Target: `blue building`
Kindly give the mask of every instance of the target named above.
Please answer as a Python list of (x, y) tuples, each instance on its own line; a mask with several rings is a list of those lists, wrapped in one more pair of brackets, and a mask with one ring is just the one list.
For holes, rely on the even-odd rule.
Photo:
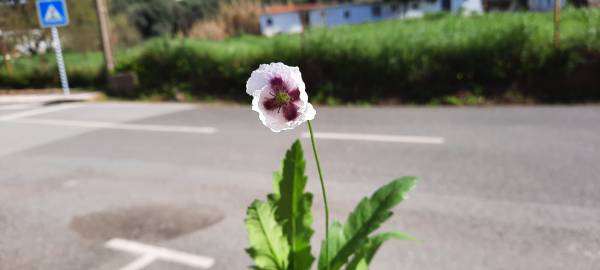
[[(386, 3), (377, 2), (371, 3), (341, 4), (335, 5), (308, 4), (271, 6), (267, 7), (260, 17), (260, 22), (261, 34), (269, 36), (281, 33), (297, 33), (303, 31), (304, 26), (319, 27), (329, 27), (348, 24), (353, 24), (384, 20), (421, 17), (428, 13), (433, 13), (443, 11), (457, 12), (462, 11), (472, 11), (480, 13), (482, 12), (481, 0), (410, 0), (406, 2)], [(532, 1), (546, 1), (544, 0), (529, 0)]]

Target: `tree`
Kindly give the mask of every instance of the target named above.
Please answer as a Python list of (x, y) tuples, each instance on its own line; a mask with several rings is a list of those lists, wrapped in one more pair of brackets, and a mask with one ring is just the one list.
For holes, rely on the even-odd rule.
[(187, 37), (193, 25), (196, 21), (210, 17), (218, 11), (219, 5), (218, 1), (210, 0), (185, 0), (179, 2), (175, 7), (175, 12), (176, 16), (175, 21), (175, 31), (183, 34)]
[(34, 1), (29, 1), (23, 4), (16, 4), (10, 1), (3, 1), (0, 5), (0, 42), (4, 56), (10, 54), (14, 49), (17, 44), (23, 44), (28, 46), (27, 50), (31, 53), (36, 53), (38, 45), (46, 38), (43, 32), (30, 30), (38, 28), (37, 15)]
[(130, 21), (144, 37), (148, 37), (172, 34), (180, 32), (187, 34), (195, 21), (208, 17), (218, 9), (218, 0), (182, 0), (178, 1), (172, 0), (111, 0), (111, 13), (116, 14), (124, 14), (128, 17)]

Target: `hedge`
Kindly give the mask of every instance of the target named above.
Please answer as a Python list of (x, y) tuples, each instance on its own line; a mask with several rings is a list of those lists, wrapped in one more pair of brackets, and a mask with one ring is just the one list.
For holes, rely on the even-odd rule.
[[(558, 49), (553, 46), (552, 14), (523, 12), (486, 14), (482, 16), (465, 17), (447, 14), (436, 14), (422, 19), (390, 21), (325, 29), (313, 29), (302, 35), (282, 35), (271, 38), (244, 36), (219, 42), (206, 41), (162, 39), (152, 40), (136, 53), (119, 59), (117, 70), (137, 73), (140, 83), (136, 96), (174, 96), (178, 91), (199, 98), (213, 97), (240, 100), (247, 99), (244, 89), (248, 75), (262, 63), (279, 61), (300, 67), (312, 99), (318, 101), (355, 102), (379, 102), (389, 100), (411, 103), (423, 103), (462, 93), (469, 93), (496, 100), (511, 94), (542, 102), (579, 102), (600, 100), (600, 9), (568, 9), (561, 13), (561, 45)], [(4, 82), (0, 76), (0, 86)]]

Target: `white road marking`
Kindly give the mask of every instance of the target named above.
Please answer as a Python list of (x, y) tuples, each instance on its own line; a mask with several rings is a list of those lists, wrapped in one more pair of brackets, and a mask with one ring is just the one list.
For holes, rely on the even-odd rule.
[[(404, 143), (427, 144), (444, 144), (444, 138), (440, 137), (414, 136), (383, 135), (381, 134), (367, 134), (345, 133), (335, 133), (321, 132), (319, 133), (315, 133), (315, 138), (321, 139), (342, 140), (357, 140), (364, 141), (387, 142)], [(305, 138), (310, 138), (310, 133), (304, 133), (301, 135)]]
[(138, 258), (127, 265), (119, 269), (120, 270), (137, 270), (142, 269), (147, 266), (154, 262), (157, 258), (156, 255), (152, 254), (149, 254), (138, 257)]
[(39, 106), (38, 104), (12, 104), (10, 105), (0, 105), (0, 110), (19, 110), (31, 108)]
[(119, 270), (138, 270), (147, 266), (158, 259), (171, 262), (182, 264), (190, 267), (207, 269), (213, 266), (215, 261), (213, 258), (205, 257), (173, 250), (123, 239), (116, 238), (109, 241), (105, 244), (105, 247), (116, 250), (142, 255), (139, 258)]
[(164, 132), (187, 133), (192, 133), (209, 134), (216, 133), (217, 129), (213, 127), (181, 126), (154, 125), (140, 124), (116, 123), (105, 122), (85, 121), (66, 120), (53, 119), (46, 119), (30, 118), (26, 119), (16, 119), (9, 122), (34, 124), (77, 127), (107, 129), (130, 130), (147, 131)]
[(59, 105), (41, 108), (39, 109), (30, 110), (22, 112), (0, 116), (0, 121), (8, 121), (15, 120), (36, 115), (44, 114), (48, 113), (53, 112), (64, 110), (80, 107), (83, 106), (80, 104), (67, 104), (63, 105)]
[(72, 93), (68, 96), (64, 96), (62, 93), (33, 95), (4, 95), (0, 95), (0, 104), (17, 103), (44, 103), (62, 101), (75, 101), (92, 100), (97, 98), (100, 94), (96, 92), (92, 92), (90, 93)]

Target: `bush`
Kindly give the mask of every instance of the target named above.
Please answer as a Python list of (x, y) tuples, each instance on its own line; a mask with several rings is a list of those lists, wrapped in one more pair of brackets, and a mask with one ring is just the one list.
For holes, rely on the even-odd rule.
[(199, 97), (245, 98), (244, 85), (249, 73), (261, 63), (277, 61), (300, 66), (312, 96), (321, 101), (335, 99), (342, 102), (375, 101), (386, 99), (422, 103), (465, 92), (477, 92), (480, 96), (493, 99), (504, 97), (507, 91), (519, 91), (526, 98), (544, 102), (571, 102), (600, 99), (599, 78), (591, 74), (600, 74), (600, 10), (566, 10), (562, 18), (562, 48), (554, 49), (552, 42), (552, 16), (547, 13), (496, 13), (474, 17), (442, 16), (433, 20), (408, 20), (339, 27), (332, 29), (314, 29), (303, 35), (282, 35), (270, 39), (246, 36), (221, 42), (197, 41), (174, 42), (166, 40), (154, 40), (139, 56), (123, 61), (118, 69), (138, 72), (142, 85), (139, 94), (158, 93), (167, 94), (174, 89)]
[[(478, 100), (516, 100), (506, 96), (517, 96), (519, 100), (543, 102), (579, 102), (600, 100), (600, 30), (600, 9), (569, 9), (562, 12), (561, 35), (561, 49), (555, 49), (552, 43), (552, 13), (494, 13), (481, 16), (463, 17), (448, 15), (425, 19), (394, 21), (311, 30), (302, 35), (281, 35), (271, 38), (244, 36), (217, 42), (211, 41), (156, 39), (132, 49), (125, 56), (118, 57), (117, 70), (136, 72), (140, 80), (139, 96), (155, 95), (171, 97), (178, 92), (198, 98), (224, 98), (238, 100), (247, 99), (244, 89), (248, 76), (259, 64), (280, 61), (290, 65), (300, 66), (311, 96), (315, 101), (338, 103), (377, 102), (389, 100), (412, 103), (442, 102), (455, 103), (449, 96), (474, 93)], [(36, 65), (30, 65), (16, 76), (8, 77), (0, 70), (0, 87), (26, 87), (30, 84), (49, 84), (48, 79), (57, 77), (54, 67), (35, 73)], [(98, 54), (98, 63), (66, 62), (70, 72), (81, 69), (91, 77), (80, 82), (96, 82), (88, 65), (102, 65)]]
[[(19, 58), (11, 61), (12, 71), (10, 75), (5, 68), (0, 68), (0, 88), (18, 89), (33, 88), (60, 88), (60, 81), (56, 64), (55, 57), (52, 53), (45, 55)], [(103, 82), (102, 67), (102, 57), (100, 53), (74, 53), (67, 50), (64, 55), (64, 59), (67, 71), (70, 86), (74, 88), (89, 88), (101, 86)]]

